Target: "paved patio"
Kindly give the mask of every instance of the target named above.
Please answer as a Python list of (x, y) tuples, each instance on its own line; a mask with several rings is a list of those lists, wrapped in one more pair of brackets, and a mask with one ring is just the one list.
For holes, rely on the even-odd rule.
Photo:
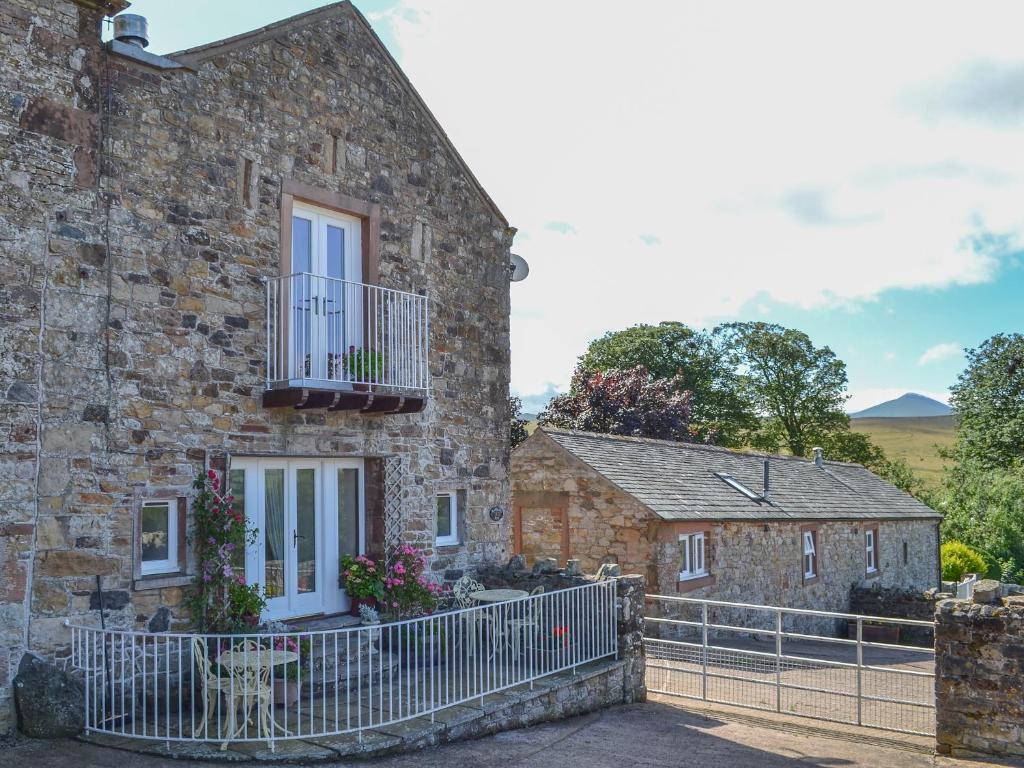
[[(706, 768), (713, 765), (735, 768), (788, 768), (798, 766), (916, 768), (935, 765), (944, 768), (978, 767), (980, 763), (931, 756), (931, 739), (908, 736), (888, 737), (853, 727), (808, 725), (806, 720), (746, 713), (726, 708), (700, 710), (681, 707), (674, 701), (654, 696), (646, 703), (619, 707), (575, 718), (404, 755), (355, 763), (370, 768), (404, 768), (408, 766), (447, 766), (553, 768), (582, 765), (591, 768), (620, 768), (633, 765), (649, 768)], [(20, 742), (3, 749), (5, 763), (23, 768), (62, 768), (71, 764), (79, 768), (181, 768), (182, 761), (134, 754), (76, 742)]]

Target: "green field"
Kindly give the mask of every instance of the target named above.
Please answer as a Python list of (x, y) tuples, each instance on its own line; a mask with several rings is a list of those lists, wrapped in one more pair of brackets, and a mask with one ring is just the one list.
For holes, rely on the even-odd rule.
[(938, 455), (938, 447), (952, 447), (955, 437), (955, 423), (953, 415), (927, 417), (877, 418), (851, 419), (852, 430), (865, 433), (890, 456), (904, 458), (925, 484), (934, 487), (940, 483), (944, 469), (944, 462)]

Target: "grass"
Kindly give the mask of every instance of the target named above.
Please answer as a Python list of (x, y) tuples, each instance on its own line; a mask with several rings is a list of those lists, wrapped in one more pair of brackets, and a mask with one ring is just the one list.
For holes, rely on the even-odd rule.
[(928, 486), (935, 487), (939, 485), (946, 468), (945, 463), (938, 455), (938, 448), (952, 447), (955, 437), (955, 421), (953, 416), (935, 416), (929, 417), (877, 418), (851, 419), (851, 428), (855, 431), (865, 433), (890, 456), (905, 459), (918, 477)]

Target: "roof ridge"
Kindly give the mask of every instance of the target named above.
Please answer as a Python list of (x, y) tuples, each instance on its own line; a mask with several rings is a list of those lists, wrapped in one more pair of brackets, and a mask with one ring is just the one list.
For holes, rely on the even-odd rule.
[[(727, 447), (697, 443), (690, 443), (665, 439), (619, 435), (538, 425), (537, 430), (550, 434), (564, 434), (623, 442), (660, 445), (689, 450), (697, 450), (751, 457), (781, 460), (807, 464), (813, 464), (813, 460), (791, 455), (739, 450)], [(865, 468), (861, 464), (854, 462), (845, 462), (825, 459), (825, 465)]]

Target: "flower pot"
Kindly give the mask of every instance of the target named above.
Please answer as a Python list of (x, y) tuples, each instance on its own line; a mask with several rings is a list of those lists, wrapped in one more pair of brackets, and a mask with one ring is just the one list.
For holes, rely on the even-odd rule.
[(359, 609), (361, 605), (366, 605), (372, 608), (376, 608), (377, 604), (376, 598), (371, 596), (371, 597), (362, 598), (354, 597), (350, 599), (351, 603), (349, 611), (349, 614), (353, 616), (359, 616)]
[(297, 681), (288, 679), (275, 679), (273, 682), (273, 701), (276, 706), (291, 706), (298, 700), (299, 694), (299, 686)]

